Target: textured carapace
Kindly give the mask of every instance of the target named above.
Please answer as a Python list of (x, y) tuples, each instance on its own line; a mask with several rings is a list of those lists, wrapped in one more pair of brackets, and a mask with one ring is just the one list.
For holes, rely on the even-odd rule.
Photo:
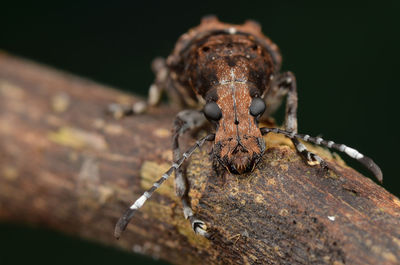
[(215, 114), (220, 114), (215, 119), (213, 115), (205, 115), (209, 120), (216, 123), (217, 128), (213, 153), (220, 163), (233, 173), (240, 174), (251, 171), (264, 152), (265, 146), (262, 136), (258, 127), (258, 119), (262, 113), (249, 112), (254, 99), (262, 97), (269, 87), (273, 74), (280, 69), (281, 58), (278, 49), (267, 37), (262, 34), (260, 26), (255, 21), (248, 21), (242, 25), (234, 25), (222, 23), (215, 17), (205, 17), (200, 25), (182, 36), (178, 41), (174, 51), (167, 62), (177, 81), (184, 87), (190, 87), (201, 97), (206, 101), (206, 110), (211, 108), (210, 103), (217, 103), (212, 105)]

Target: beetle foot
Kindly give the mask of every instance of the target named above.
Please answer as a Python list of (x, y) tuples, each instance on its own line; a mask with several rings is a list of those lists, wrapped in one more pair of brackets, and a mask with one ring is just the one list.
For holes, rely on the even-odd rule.
[(202, 221), (198, 219), (192, 218), (190, 218), (191, 225), (194, 232), (197, 234), (205, 237), (208, 238), (210, 237), (210, 235), (207, 231), (207, 227), (205, 223)]

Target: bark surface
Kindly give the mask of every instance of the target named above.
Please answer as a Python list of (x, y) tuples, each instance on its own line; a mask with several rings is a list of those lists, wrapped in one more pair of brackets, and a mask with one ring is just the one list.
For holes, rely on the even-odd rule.
[[(81, 78), (0, 53), (0, 216), (2, 220), (23, 222), (41, 225), (107, 244), (161, 258), (175, 264), (400, 264), (400, 200), (369, 179), (350, 168), (337, 156), (324, 149), (307, 146), (328, 161), (331, 170), (308, 166), (293, 149), (288, 139), (271, 134), (266, 137), (267, 150), (261, 162), (251, 174), (238, 177), (221, 170), (214, 170), (209, 155), (211, 144), (194, 153), (187, 167), (191, 188), (192, 206), (214, 235), (210, 241), (194, 234), (183, 216), (180, 201), (175, 197), (173, 179), (169, 179), (136, 215), (119, 241), (113, 237), (114, 225), (126, 208), (169, 168), (172, 156), (170, 140), (172, 120), (177, 110), (164, 106), (151, 110), (148, 114), (117, 120), (105, 115), (106, 106), (111, 102), (133, 103), (137, 98)], [(186, 136), (185, 145), (193, 143), (194, 139)]]

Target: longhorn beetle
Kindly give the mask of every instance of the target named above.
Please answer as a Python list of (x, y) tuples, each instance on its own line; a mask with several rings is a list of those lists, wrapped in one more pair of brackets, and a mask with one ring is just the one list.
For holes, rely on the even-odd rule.
[[(247, 21), (242, 25), (233, 25), (220, 22), (214, 15), (202, 18), (201, 24), (180, 37), (171, 55), (166, 59), (156, 59), (153, 63), (153, 70), (156, 75), (154, 84), (150, 87), (148, 103), (139, 102), (128, 108), (114, 104), (110, 106), (110, 111), (117, 115), (137, 114), (146, 111), (147, 107), (156, 105), (160, 100), (162, 91), (166, 91), (174, 103), (186, 109), (177, 114), (175, 119), (172, 138), (174, 163), (149, 190), (136, 200), (119, 220), (115, 228), (115, 235), (118, 239), (136, 212), (149, 199), (155, 190), (175, 172), (176, 193), (182, 200), (184, 217), (189, 220), (195, 233), (208, 237), (205, 223), (197, 218), (191, 208), (186, 177), (181, 166), (191, 155), (207, 141), (214, 141), (212, 156), (232, 174), (243, 174), (252, 171), (265, 152), (264, 135), (271, 132), (281, 134), (291, 139), (296, 149), (309, 165), (328, 166), (319, 156), (309, 151), (298, 139), (342, 151), (368, 168), (381, 183), (383, 178), (381, 170), (373, 161), (356, 150), (345, 145), (297, 133), (297, 92), (295, 76), (290, 72), (279, 73), (282, 59), (278, 47), (262, 33), (259, 24), (253, 21)], [(179, 137), (187, 131), (203, 126), (208, 120), (214, 127), (216, 131), (202, 138), (182, 154), (179, 145)], [(259, 120), (268, 118), (280, 105), (286, 95), (286, 109), (284, 130), (276, 128), (258, 128)], [(203, 107), (201, 112), (198, 107)]]

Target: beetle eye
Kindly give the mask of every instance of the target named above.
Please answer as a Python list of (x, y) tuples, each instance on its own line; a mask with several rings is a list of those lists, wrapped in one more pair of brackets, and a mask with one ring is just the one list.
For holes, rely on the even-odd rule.
[(253, 99), (250, 108), (250, 113), (251, 115), (256, 117), (261, 116), (264, 112), (266, 107), (265, 103), (263, 99), (257, 97)]
[(222, 114), (221, 110), (218, 105), (214, 102), (209, 102), (204, 106), (204, 110), (203, 111), (207, 119), (217, 121), (222, 117)]

